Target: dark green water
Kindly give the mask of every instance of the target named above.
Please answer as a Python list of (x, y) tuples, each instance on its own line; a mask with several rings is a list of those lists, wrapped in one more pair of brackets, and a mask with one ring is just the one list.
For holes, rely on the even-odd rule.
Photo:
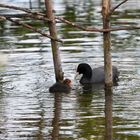
[[(70, 94), (52, 94), (48, 92), (48, 88), (55, 82), (52, 58), (50, 44), (50, 40), (36, 33), (32, 33), (32, 32), (7, 21), (4, 22), (0, 22), (0, 107), (0, 140), (112, 140), (140, 140), (140, 56), (140, 30), (118, 31), (112, 32), (111, 36), (112, 42), (112, 57), (113, 65), (116, 65), (120, 71), (120, 80), (117, 86), (113, 87), (113, 94), (105, 94), (104, 87), (93, 87), (92, 90), (85, 90), (84, 88), (72, 79), (74, 79), (76, 67), (80, 62), (86, 62), (95, 67), (103, 65), (102, 33), (87, 32), (79, 30), (60, 22), (57, 23), (58, 37), (64, 41), (64, 44), (59, 44), (61, 51), (61, 56), (63, 69), (65, 76), (73, 80), (73, 88)], [(55, 10), (55, 14), (80, 24), (83, 26), (89, 26), (102, 27), (102, 22), (100, 1), (84, 0), (71, 0), (67, 1), (63, 0), (54, 1)], [(140, 4), (139, 0), (131, 0), (119, 8), (113, 15), (111, 21), (112, 27), (129, 26), (140, 26)], [(30, 21), (31, 24), (48, 32), (48, 28), (40, 21)], [(27, 0), (23, 2), (12, 0), (12, 4), (18, 5), (22, 7), (28, 7), (29, 4)], [(43, 8), (43, 2), (39, 3), (35, 0), (29, 5), (34, 9), (41, 7)], [(0, 13), (11, 14), (18, 12), (15, 12), (1, 9)], [(112, 6), (121, 1), (114, 0)], [(112, 123), (105, 120), (112, 120)], [(10, 5), (9, 1), (6, 2)]]

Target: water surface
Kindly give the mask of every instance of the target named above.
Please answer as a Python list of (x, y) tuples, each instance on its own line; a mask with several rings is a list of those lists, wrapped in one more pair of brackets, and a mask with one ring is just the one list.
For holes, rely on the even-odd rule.
[[(50, 43), (50, 40), (36, 33), (33, 33), (27, 29), (21, 27), (7, 21), (0, 23), (0, 47), (1, 53), (0, 55), (3, 59), (0, 66), (0, 139), (5, 140), (47, 140), (51, 139), (68, 140), (100, 140), (107, 139), (110, 132), (113, 134), (112, 139), (117, 140), (140, 140), (140, 134), (140, 65), (140, 31), (138, 30), (120, 31), (112, 32), (111, 36), (112, 48), (112, 57), (113, 65), (116, 65), (120, 71), (120, 81), (118, 82), (118, 86), (113, 87), (113, 94), (105, 94), (104, 88), (99, 86), (93, 87), (92, 90), (86, 89), (73, 81), (73, 88), (70, 94), (53, 94), (48, 92), (48, 89), (55, 81)], [(82, 62), (87, 62), (93, 67), (95, 67), (103, 65), (103, 53), (102, 34), (100, 33), (87, 32), (76, 29), (61, 22), (57, 23), (58, 37), (64, 41), (64, 44), (59, 44), (61, 55), (63, 69), (65, 76), (73, 80), (75, 73), (76, 66)], [(83, 26), (89, 26), (102, 27), (102, 22), (100, 2), (98, 1), (87, 1), (71, 0), (67, 1), (59, 0), (54, 3), (56, 16), (61, 16), (72, 21), (80, 24)], [(140, 4), (138, 0), (131, 0), (116, 11), (113, 15), (111, 21), (112, 27), (129, 26), (140, 26)], [(23, 2), (12, 1), (12, 4), (16, 4), (20, 6), (25, 5), (34, 9), (41, 7), (44, 9), (43, 2), (33, 1), (32, 5), (27, 1)], [(30, 21), (35, 27), (39, 27), (48, 32), (48, 28), (40, 21)], [(113, 120), (112, 126), (108, 130), (106, 119)], [(119, 2), (114, 0), (113, 5), (117, 4)]]

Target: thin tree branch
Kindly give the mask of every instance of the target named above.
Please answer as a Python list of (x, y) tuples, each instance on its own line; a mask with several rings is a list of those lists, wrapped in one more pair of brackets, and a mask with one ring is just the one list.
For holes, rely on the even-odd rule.
[[(129, 30), (140, 29), (139, 25), (138, 27), (131, 26), (133, 27), (124, 27), (116, 28), (104, 29), (100, 29), (93, 27), (84, 27), (80, 25), (67, 20), (61, 17), (56, 16), (55, 19), (60, 20), (62, 22), (74, 27), (84, 31), (95, 32), (103, 32), (114, 31), (125, 30)], [(4, 4), (0, 4), (0, 7), (10, 8), (11, 9), (20, 10), (25, 12), (29, 14), (26, 14), (23, 16), (27, 15), (26, 16), (34, 18), (45, 21), (52, 21), (48, 19), (45, 14), (37, 12), (32, 12), (31, 10), (19, 7), (6, 5)], [(129, 0), (125, 0), (113, 8), (112, 9), (110, 13), (111, 14), (121, 5), (127, 1)], [(34, 32), (39, 32), (37, 33), (41, 32), (40, 34), (41, 34), (44, 36), (48, 37), (49, 35), (43, 35), (45, 33), (42, 33), (40, 30), (36, 29), (34, 31), (34, 29), (32, 26)], [(2, 21), (2, 18), (7, 18), (5, 19), (12, 17), (8, 15), (9, 16), (2, 16), (1, 19)], [(55, 40), (60, 40), (57, 42), (62, 42), (61, 40), (57, 39)], [(24, 23), (19, 24), (21, 23), (18, 24), (22, 25)], [(29, 24), (28, 26), (30, 26)], [(26, 28), (28, 28), (27, 26)], [(49, 38), (51, 38), (50, 36)]]
[[(13, 5), (0, 4), (0, 7), (9, 8), (9, 9), (19, 10), (27, 13), (31, 13), (31, 14), (38, 14), (38, 12), (33, 12), (33, 11), (31, 11), (30, 9), (19, 7)], [(39, 15), (43, 15), (40, 13)], [(44, 14), (43, 14), (44, 15)]]
[[(80, 25), (69, 21), (61, 17), (55, 17), (55, 19), (59, 20), (67, 24), (82, 30), (86, 31), (90, 30), (86, 27), (84, 27)], [(96, 32), (100, 32), (102, 30), (95, 28), (93, 26), (91, 30)]]
[(108, 29), (98, 29), (94, 27), (83, 27), (79, 25), (69, 21), (61, 17), (54, 17), (57, 19), (67, 24), (77, 28), (85, 31), (98, 32), (107, 32), (112, 31), (127, 30), (140, 29), (139, 25), (138, 27), (133, 26), (127, 27), (112, 28)]
[(32, 13), (31, 12), (29, 9), (25, 8), (23, 8), (11, 5), (1, 4), (0, 3), (0, 7), (8, 8), (11, 9), (23, 11), (28, 13)]
[[(1, 7), (17, 10), (22, 11), (26, 13), (29, 13), (24, 15), (25, 17), (25, 15), (29, 17), (34, 18), (41, 20), (48, 21), (52, 21), (44, 16), (46, 16), (46, 15), (42, 13), (35, 11), (31, 11), (30, 9), (18, 7), (17, 6), (2, 4), (0, 4), (0, 8)], [(21, 15), (20, 14), (20, 16), (21, 16)]]
[(129, 0), (125, 0), (123, 1), (114, 7), (110, 10), (110, 14), (109, 15), (111, 16), (115, 10), (123, 4)]
[(61, 17), (55, 17), (55, 19), (62, 21), (62, 22), (77, 28), (82, 30), (86, 30), (87, 29), (75, 23), (69, 21)]
[(109, 32), (114, 31), (125, 30), (129, 30), (140, 29), (140, 26), (134, 27), (136, 26), (132, 26), (128, 27), (123, 27), (115, 28), (103, 29), (99, 29), (95, 30), (94, 26), (92, 29), (92, 27), (86, 28), (86, 31), (90, 31), (93, 32), (91, 31), (96, 32)]
[(134, 27), (136, 26), (132, 26), (128, 27), (124, 27), (114, 28), (106, 29), (102, 29), (99, 31), (104, 32), (114, 31), (127, 30), (131, 30), (140, 29), (140, 26)]
[(42, 32), (42, 31), (31, 26), (27, 24), (23, 23), (18, 20), (13, 20), (12, 18), (6, 17), (5, 16), (6, 19), (19, 25), (23, 25), (22, 26), (27, 28), (42, 35), (46, 37), (54, 40), (58, 42), (61, 42), (62, 44), (62, 40), (54, 38), (51, 36), (47, 34)]
[[(140, 29), (140, 26), (139, 26), (135, 27), (137, 26), (122, 27), (117, 28), (103, 29), (98, 29), (94, 27), (87, 27), (85, 28), (77, 24), (71, 22), (62, 18), (63, 17), (56, 17), (56, 19), (58, 19), (67, 24), (82, 30), (84, 31), (93, 32), (107, 32), (112, 31), (127, 30), (131, 30)], [(32, 26), (26, 24), (24, 25), (31, 26), (29, 27), (29, 29), (32, 29), (30, 28), (30, 27), (36, 30), (32, 30), (41, 34), (42, 34), (42, 35), (47, 37), (49, 38), (52, 36), (48, 37), (49, 35), (44, 35), (44, 33), (43, 33), (39, 30), (34, 28)], [(5, 20), (9, 18), (11, 19), (9, 16), (5, 17), (6, 16), (0, 16), (0, 20)], [(21, 24), (24, 24), (16, 20), (16, 22), (19, 22), (17, 24), (23, 25)], [(56, 39), (60, 41), (57, 42), (62, 42), (62, 40)], [(28, 27), (25, 27), (27, 28), (28, 28)]]

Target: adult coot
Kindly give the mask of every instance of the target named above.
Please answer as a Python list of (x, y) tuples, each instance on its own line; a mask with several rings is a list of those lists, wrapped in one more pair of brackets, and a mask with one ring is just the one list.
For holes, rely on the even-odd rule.
[(66, 79), (61, 83), (62, 82), (57, 82), (49, 88), (49, 92), (54, 93), (56, 92), (69, 93), (71, 89), (71, 80), (70, 79)]
[[(97, 84), (104, 83), (105, 81), (104, 67), (103, 66), (96, 68), (92, 69), (90, 65), (86, 63), (80, 63), (77, 68), (77, 73), (79, 74), (83, 74), (80, 80), (80, 83), (83, 84)], [(111, 67), (113, 68), (113, 83), (116, 83), (118, 80), (119, 73), (117, 68), (115, 66)]]

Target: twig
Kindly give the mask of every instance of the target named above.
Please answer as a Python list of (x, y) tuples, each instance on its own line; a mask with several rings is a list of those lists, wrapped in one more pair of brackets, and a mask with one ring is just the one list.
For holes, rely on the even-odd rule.
[(115, 10), (123, 4), (129, 0), (125, 0), (123, 1), (114, 7), (110, 10), (110, 14), (109, 15), (111, 16)]
[[(40, 20), (48, 21), (52, 21), (48, 19), (44, 16), (46, 15), (38, 12), (32, 12), (31, 10), (24, 8), (13, 6), (9, 5), (11, 6), (3, 4), (0, 4), (0, 7), (10, 8), (11, 9), (23, 11), (29, 14), (27, 16), (29, 17), (36, 18)], [(27, 24), (23, 23), (22, 23), (18, 20), (14, 20), (8, 16), (2, 16), (4, 17), (1, 16), (2, 21), (4, 19), (6, 19), (17, 24), (22, 25), (22, 26), (27, 28), (35, 32), (37, 32), (41, 34), (42, 35), (54, 40), (62, 43), (62, 40), (51, 37), (53, 36), (48, 35), (45, 33), (44, 33), (41, 31)]]
[(35, 11), (31, 11), (30, 9), (18, 7), (17, 6), (2, 4), (0, 4), (0, 7), (2, 7), (11, 9), (23, 11), (24, 12), (29, 14), (27, 16), (32, 18), (36, 18), (37, 19), (47, 21), (51, 21), (51, 20), (45, 17), (45, 14)]
[(91, 31), (98, 32), (107, 32), (114, 31), (125, 30), (129, 30), (140, 29), (139, 25), (138, 27), (131, 26), (129, 27), (123, 27), (115, 28), (103, 29), (99, 29), (95, 30), (94, 26), (93, 28), (91, 27), (87, 28), (86, 31), (90, 31), (93, 32)]
[[(112, 31), (127, 30), (140, 29), (139, 25), (138, 27), (122, 27), (118, 28), (104, 29), (100, 29), (93, 27), (84, 27), (80, 25), (67, 20), (61, 17), (57, 17), (59, 16), (55, 17), (55, 19), (60, 20), (62, 22), (74, 27), (84, 31), (97, 32), (107, 32)], [(34, 18), (41, 20), (48, 21), (52, 21), (50, 20), (49, 19), (45, 17), (45, 14), (37, 12), (32, 12), (31, 10), (19, 7), (6, 5), (4, 4), (0, 4), (0, 7), (4, 7), (12, 9), (24, 11), (25, 12), (29, 14), (26, 14), (26, 16)], [(41, 32), (40, 30), (34, 28), (29, 25), (27, 25), (28, 27), (27, 26), (26, 28), (30, 27), (28, 28), (43, 35), (44, 36), (48, 37), (48, 38), (51, 38), (55, 40), (60, 40), (57, 42), (62, 42), (61, 40), (52, 38), (51, 36), (49, 37), (49, 35), (46, 34)], [(110, 15), (120, 6), (127, 1), (129, 0), (124, 0), (124, 1), (120, 3), (111, 10)], [(7, 15), (9, 16), (3, 16), (3, 18), (7, 18), (5, 19), (10, 18), (12, 20), (10, 17), (12, 16)], [(21, 25), (24, 23), (16, 23)], [(19, 22), (18, 20), (17, 22)], [(23, 26), (25, 27), (24, 25)], [(34, 29), (31, 29), (32, 28)]]
[(131, 26), (129, 27), (122, 27), (116, 28), (104, 29), (100, 29), (104, 32), (115, 31), (125, 30), (129, 30), (140, 29), (140, 26), (134, 27), (136, 26)]
[[(39, 14), (39, 15), (42, 15), (41, 13), (38, 13), (38, 12), (34, 12), (29, 9), (26, 8), (18, 7), (13, 5), (0, 4), (0, 7), (9, 8), (9, 9), (19, 10), (27, 13), (31, 13), (31, 14)], [(43, 15), (44, 15), (44, 14)]]
[(57, 19), (67, 24), (77, 28), (85, 31), (98, 32), (106, 32), (113, 31), (126, 30), (140, 29), (140, 27), (133, 27), (135, 26), (129, 27), (123, 27), (117, 28), (103, 29), (98, 29), (94, 27), (87, 27), (85, 28), (79, 25), (69, 21), (61, 17), (54, 17)]
[[(52, 22), (53, 21), (45, 17), (45, 14), (44, 15), (43, 14), (42, 15), (40, 15), (41, 13), (35, 12), (35, 13), (34, 12), (33, 13), (28, 13), (28, 14), (26, 14), (26, 17), (30, 17), (34, 19), (42, 20), (47, 22)], [(43, 16), (42, 16), (43, 15)]]
[(23, 23), (18, 20), (13, 20), (12, 18), (6, 17), (6, 19), (19, 25), (23, 25), (22, 26), (27, 28), (42, 35), (46, 37), (54, 40), (58, 42), (61, 42), (62, 44), (62, 40), (54, 38), (51, 36), (45, 33), (44, 33), (41, 31), (27, 24)]
[(75, 23), (69, 21), (61, 17), (55, 17), (55, 19), (59, 20), (67, 24), (80, 29), (84, 30), (87, 29)]
[[(89, 31), (89, 29), (81, 26), (75, 23), (69, 21), (61, 17), (55, 17), (55, 19), (57, 19), (67, 24), (77, 28), (85, 31)], [(99, 32), (102, 30), (92, 27), (92, 31)]]
[(23, 11), (28, 13), (32, 13), (31, 12), (29, 9), (25, 8), (17, 7), (12, 5), (0, 4), (0, 8), (1, 7), (12, 9)]

